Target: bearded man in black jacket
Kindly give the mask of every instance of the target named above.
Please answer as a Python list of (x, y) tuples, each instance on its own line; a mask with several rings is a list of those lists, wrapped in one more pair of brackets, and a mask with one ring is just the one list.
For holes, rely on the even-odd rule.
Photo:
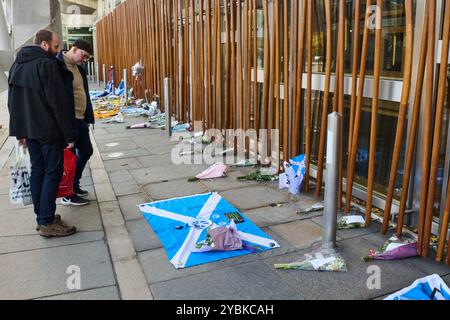
[(36, 214), (39, 234), (44, 237), (59, 237), (73, 235), (77, 228), (65, 225), (60, 216), (55, 214), (57, 192), (63, 174), (64, 148), (74, 148), (73, 126), (74, 122), (74, 111), (68, 107), (68, 99), (66, 91), (55, 57), (58, 51), (60, 41), (58, 35), (48, 30), (40, 30), (35, 37), (34, 45), (25, 47), (21, 49), (9, 73), (9, 86), (8, 107), (10, 114), (10, 136), (16, 137), (21, 145), (28, 148), (32, 165), (31, 182), (31, 190), (34, 208)]

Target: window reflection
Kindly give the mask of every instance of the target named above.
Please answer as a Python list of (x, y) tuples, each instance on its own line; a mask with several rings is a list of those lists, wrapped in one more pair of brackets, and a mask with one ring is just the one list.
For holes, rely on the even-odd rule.
[[(380, 100), (378, 118), (377, 149), (376, 153), (375, 176), (374, 187), (375, 191), (381, 194), (385, 194), (387, 190), (394, 147), (398, 113), (399, 103), (384, 100)], [(363, 98), (362, 110), (361, 126), (356, 164), (355, 178), (355, 182), (363, 187), (367, 186), (368, 163), (368, 159), (370, 143), (371, 117), (371, 99)], [(322, 112), (323, 99), (324, 93), (320, 91), (313, 91), (312, 116), (313, 125), (312, 146), (312, 163), (317, 166), (320, 135), (320, 127)], [(346, 94), (344, 105), (344, 161), (343, 165), (345, 178), (348, 156), (348, 127), (350, 115), (350, 96)], [(398, 200), (401, 195), (401, 189), (406, 147), (403, 143), (400, 155), (400, 160), (395, 189), (395, 196)], [(332, 112), (333, 93), (330, 93), (330, 104), (328, 107), (328, 113)], [(406, 129), (405, 131), (404, 141), (406, 141)]]

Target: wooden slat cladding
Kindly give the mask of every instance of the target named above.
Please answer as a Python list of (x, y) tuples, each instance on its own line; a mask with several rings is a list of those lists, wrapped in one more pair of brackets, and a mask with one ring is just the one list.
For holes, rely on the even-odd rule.
[[(370, 124), (362, 123), (363, 103), (366, 74), (369, 67), (367, 56), (374, 55), (373, 92), (368, 181), (367, 225), (371, 220), (377, 146), (378, 96), (382, 55), (382, 30), (375, 29), (375, 46), (370, 46), (371, 32), (368, 25), (373, 13), (369, 9), (374, 3), (383, 14), (383, 0), (355, 0), (350, 15), (345, 0), (302, 1), (286, 0), (127, 0), (98, 22), (96, 26), (99, 65), (106, 67), (108, 80), (113, 65), (115, 84), (119, 84), (125, 68), (129, 72), (130, 85), (137, 97), (163, 96), (163, 79), (167, 77), (171, 80), (171, 102), (174, 107), (172, 115), (181, 122), (201, 122), (195, 130), (222, 129), (255, 129), (262, 141), (262, 160), (274, 155), (271, 165), (278, 171), (282, 170), (282, 161), (301, 153), (306, 153), (306, 167), (310, 168), (315, 149), (313, 141), (317, 131), (320, 136), (317, 153), (319, 171), (316, 195), (321, 196), (325, 159), (327, 124), (327, 113), (330, 106), (335, 111), (344, 112), (345, 69), (351, 69), (351, 97), (348, 122), (343, 127), (348, 128), (348, 146), (341, 164), (347, 163), (346, 190), (342, 190), (342, 167), (340, 175), (340, 196), (346, 191), (345, 211), (350, 212), (361, 127)], [(442, 120), (442, 111), (446, 89), (445, 72), (447, 65), (441, 65), (441, 79), (434, 79), (435, 70), (436, 0), (427, 1), (421, 52), (413, 52), (413, 1), (404, 0), (406, 21), (405, 36), (406, 57), (404, 63), (403, 90), (396, 134), (394, 159), (385, 166), (392, 166), (391, 171), (383, 232), (388, 230), (393, 194), (409, 106), (411, 77), (418, 77), (415, 95), (406, 157), (398, 232), (402, 230), (415, 152), (422, 152), (422, 189), (419, 222), (419, 252), (428, 256), (434, 197), (436, 189), (438, 155)], [(325, 84), (323, 99), (317, 99), (313, 79), (314, 72), (325, 72)], [(444, 42), (445, 51), (449, 45), (450, 21), (450, 5), (446, 5), (445, 15)], [(225, 140), (227, 146), (234, 145), (247, 151), (239, 154), (249, 155), (250, 139)], [(446, 232), (442, 227), (438, 259), (450, 261), (450, 251), (445, 254)], [(315, 62), (318, 39), (326, 52), (324, 67)], [(139, 61), (145, 66), (144, 74), (136, 80), (131, 77), (132, 66)], [(414, 54), (421, 55), (418, 75), (411, 75), (411, 66)], [(422, 146), (416, 147), (419, 121), (424, 123), (424, 141)], [(450, 219), (450, 193), (448, 193), (444, 215), (444, 226)], [(354, 26), (350, 47), (346, 41), (349, 34), (348, 23), (354, 19)], [(319, 9), (327, 20), (324, 25), (319, 25)], [(437, 112), (433, 115), (434, 97), (437, 90)], [(309, 171), (305, 177), (305, 188), (309, 188)], [(424, 94), (426, 102), (422, 107), (420, 101)], [(375, 20), (381, 26), (382, 15)], [(279, 134), (271, 135), (272, 129), (277, 129)], [(420, 120), (421, 106), (425, 117)], [(318, 118), (319, 128), (313, 126)], [(351, 57), (351, 65), (347, 62), (346, 57)], [(258, 70), (259, 64), (263, 64), (263, 70)]]

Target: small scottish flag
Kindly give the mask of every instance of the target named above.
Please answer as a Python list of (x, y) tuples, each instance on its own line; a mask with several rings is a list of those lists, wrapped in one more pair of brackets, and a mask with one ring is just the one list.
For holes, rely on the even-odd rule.
[[(164, 246), (171, 263), (178, 269), (186, 268), (252, 253), (256, 251), (265, 251), (280, 247), (278, 243), (272, 239), (217, 193), (203, 194), (140, 205), (140, 209), (146, 219), (157, 235)], [(197, 244), (206, 240), (208, 227), (225, 226), (231, 224), (226, 215), (238, 213), (244, 218), (244, 222), (237, 224), (239, 234), (246, 246), (243, 250), (221, 252), (217, 251), (197, 253), (193, 252)], [(210, 223), (197, 224), (193, 227), (193, 223), (198, 221)]]

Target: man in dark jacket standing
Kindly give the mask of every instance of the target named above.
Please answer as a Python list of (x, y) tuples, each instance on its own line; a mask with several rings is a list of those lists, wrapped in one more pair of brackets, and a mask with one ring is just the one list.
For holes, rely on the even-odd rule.
[(57, 56), (57, 61), (60, 67), (69, 100), (68, 105), (73, 112), (74, 116), (74, 132), (76, 153), (78, 158), (74, 184), (75, 195), (69, 198), (61, 198), (61, 204), (67, 206), (71, 205), (78, 206), (88, 205), (89, 201), (81, 197), (87, 196), (88, 192), (82, 189), (80, 185), (80, 180), (85, 167), (93, 153), (93, 147), (90, 140), (89, 131), (89, 125), (95, 124), (93, 109), (90, 97), (87, 76), (85, 71), (81, 64), (89, 59), (93, 52), (92, 45), (88, 42), (80, 39), (75, 41), (70, 51), (66, 51), (60, 52)]
[(34, 210), (37, 216), (38, 230), (41, 236), (48, 237), (58, 237), (71, 235), (76, 232), (75, 227), (70, 227), (63, 223), (59, 215), (55, 215), (57, 191), (63, 174), (63, 155), (64, 147), (73, 148), (74, 144), (72, 114), (67, 105), (68, 99), (59, 70), (54, 58), (59, 46), (59, 39), (57, 35), (47, 30), (40, 30), (35, 37), (34, 46), (24, 47), (19, 53), (9, 73), (9, 87), (8, 106), (10, 114), (10, 136), (14, 136), (19, 140), (19, 144), (28, 147), (32, 166), (31, 181), (31, 188)]

